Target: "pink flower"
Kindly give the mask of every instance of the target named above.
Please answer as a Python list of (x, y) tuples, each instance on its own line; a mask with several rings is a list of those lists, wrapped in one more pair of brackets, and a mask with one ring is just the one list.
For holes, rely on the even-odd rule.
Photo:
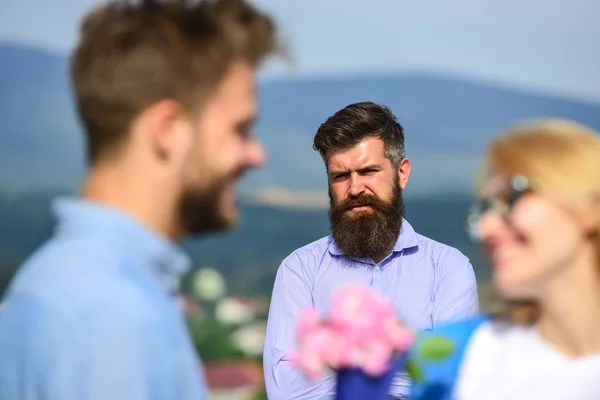
[(378, 317), (377, 306), (373, 293), (366, 287), (361, 285), (351, 284), (340, 289), (333, 297), (331, 312), (331, 323), (345, 329), (352, 329), (353, 333), (357, 332), (361, 333), (370, 330), (376, 326)]
[(360, 368), (365, 362), (367, 356), (363, 347), (358, 346), (354, 346), (347, 349), (347, 352), (344, 357), (342, 365), (345, 367), (356, 368)]
[(298, 336), (298, 347), (290, 357), (293, 363), (305, 372), (309, 377), (314, 379), (324, 375), (326, 367), (331, 367), (337, 370), (345, 368), (361, 368), (365, 373), (375, 376), (383, 375), (388, 369), (395, 352), (405, 352), (413, 341), (413, 334), (402, 326), (396, 316), (393, 308), (389, 301), (362, 285), (351, 284), (339, 290), (334, 296), (329, 320), (321, 321), (316, 311), (312, 307), (303, 311), (298, 318), (297, 332)]
[(329, 366), (336, 369), (340, 368), (344, 365), (345, 359), (350, 343), (344, 332), (331, 328), (329, 332), (329, 343), (323, 350), (322, 354), (325, 361)]
[(401, 351), (406, 351), (410, 347), (413, 342), (414, 338), (412, 332), (403, 327), (396, 318), (393, 316), (385, 319), (383, 322), (381, 327), (382, 329), (383, 338), (389, 342), (392, 347), (396, 350)]
[(317, 312), (314, 308), (310, 307), (302, 311), (298, 317), (297, 330), (297, 336), (302, 337), (313, 332), (317, 330), (321, 324), (320, 318)]
[(312, 331), (307, 334), (301, 339), (302, 343), (302, 347), (309, 349), (319, 354), (322, 354), (335, 342), (336, 338), (334, 333), (330, 327), (326, 326), (319, 326), (318, 328)]
[(397, 317), (393, 308), (391, 304), (388, 300), (377, 294), (373, 292), (371, 300), (373, 304), (371, 308), (377, 312), (378, 317), (381, 320), (389, 319), (393, 319), (397, 320)]
[(367, 356), (361, 368), (368, 374), (374, 376), (378, 376), (384, 374), (389, 367), (393, 351), (393, 349), (387, 342), (374, 338), (365, 346), (365, 352)]
[(329, 366), (333, 367), (339, 365), (342, 355), (345, 350), (343, 343), (336, 331), (329, 327), (322, 325), (314, 327), (310, 325), (311, 329), (307, 330), (303, 330), (303, 334), (299, 339), (299, 345), (297, 350), (290, 355), (290, 360), (306, 372), (309, 377), (313, 378), (319, 378), (324, 374), (325, 366)]
[(318, 354), (314, 352), (307, 351), (306, 349), (303, 349), (299, 351), (298, 350), (289, 355), (289, 359), (291, 363), (297, 366), (304, 371), (305, 374), (311, 379), (315, 380), (325, 375), (325, 364)]
[(389, 367), (392, 354), (394, 349), (385, 341), (377, 337), (373, 337), (360, 345), (350, 347), (346, 353), (342, 367), (359, 368), (371, 375), (375, 376), (383, 374)]

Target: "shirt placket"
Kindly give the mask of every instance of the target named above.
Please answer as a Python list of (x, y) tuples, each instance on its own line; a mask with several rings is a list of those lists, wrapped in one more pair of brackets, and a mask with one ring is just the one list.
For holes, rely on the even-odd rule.
[(380, 262), (379, 264), (375, 264), (372, 268), (372, 288), (377, 292), (382, 293), (383, 287), (383, 268)]

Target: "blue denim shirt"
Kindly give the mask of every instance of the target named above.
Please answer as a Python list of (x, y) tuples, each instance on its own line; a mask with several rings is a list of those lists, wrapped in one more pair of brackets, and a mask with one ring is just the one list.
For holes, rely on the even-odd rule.
[(83, 200), (65, 199), (56, 202), (54, 207), (58, 220), (57, 230), (54, 236), (28, 259), (15, 276), (0, 306), (0, 399), (39, 400), (143, 400), (205, 399), (204, 386), (201, 368), (190, 340), (176, 294), (179, 279), (189, 266), (188, 258), (173, 244), (125, 214), (104, 205)]

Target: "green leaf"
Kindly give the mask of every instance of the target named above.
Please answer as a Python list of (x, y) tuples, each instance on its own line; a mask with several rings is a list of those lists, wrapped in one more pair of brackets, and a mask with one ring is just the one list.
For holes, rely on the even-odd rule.
[(418, 355), (426, 360), (435, 361), (440, 361), (448, 357), (455, 349), (455, 343), (443, 335), (431, 335), (420, 342), (418, 349)]
[(423, 380), (423, 373), (420, 367), (412, 360), (408, 360), (406, 366), (406, 371), (409, 375), (410, 377), (413, 382), (418, 382), (422, 380)]

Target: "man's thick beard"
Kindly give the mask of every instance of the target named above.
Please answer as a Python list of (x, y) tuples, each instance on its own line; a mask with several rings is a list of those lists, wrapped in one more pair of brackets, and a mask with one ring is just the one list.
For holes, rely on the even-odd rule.
[(181, 195), (178, 204), (177, 213), (180, 227), (183, 235), (197, 235), (226, 229), (229, 224), (222, 214), (219, 206), (222, 187), (200, 191), (188, 190)]
[(227, 176), (216, 179), (209, 185), (201, 189), (197, 187), (189, 186), (180, 196), (177, 207), (177, 214), (179, 225), (183, 235), (199, 235), (214, 232), (222, 231), (230, 229), (235, 224), (235, 220), (226, 216), (221, 208), (221, 199), (228, 186), (241, 177), (244, 172), (244, 168), (234, 173)]
[[(395, 184), (390, 202), (386, 202), (375, 196), (363, 194), (356, 197), (350, 197), (337, 205), (333, 205), (333, 200), (330, 193), (330, 207), (329, 216), (331, 232), (336, 244), (345, 256), (352, 258), (367, 258), (376, 259), (383, 258), (394, 247), (401, 229), (402, 219), (405, 214), (405, 207), (400, 186)], [(368, 205), (372, 207), (372, 212), (353, 213), (352, 208), (357, 205)]]

